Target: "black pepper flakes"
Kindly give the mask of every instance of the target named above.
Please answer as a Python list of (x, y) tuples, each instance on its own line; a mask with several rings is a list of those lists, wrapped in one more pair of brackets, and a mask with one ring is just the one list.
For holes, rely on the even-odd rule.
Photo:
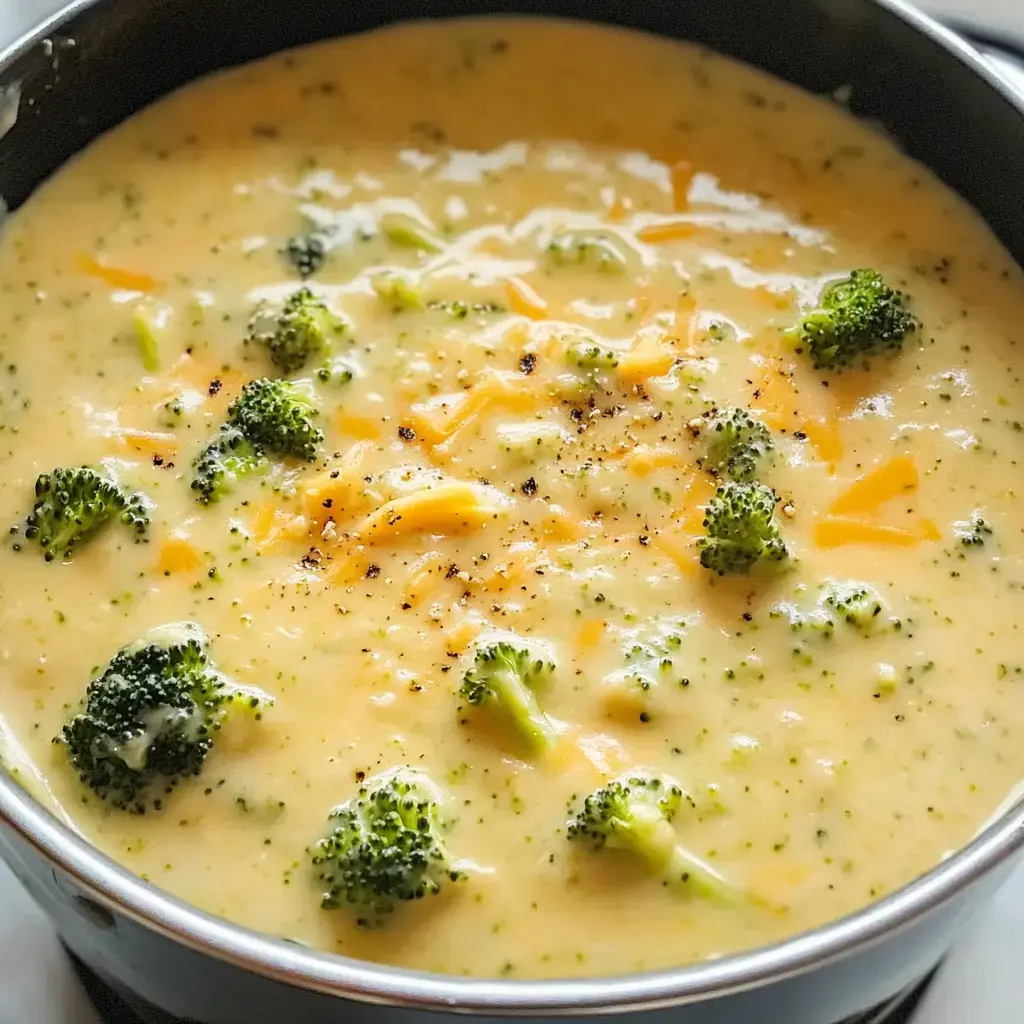
[(524, 353), (519, 360), (519, 371), (526, 375), (530, 375), (536, 367), (537, 361), (536, 355), (532, 353)]
[(398, 427), (397, 434), (404, 441), (412, 441), (416, 439), (416, 432), (410, 427), (402, 425)]
[(222, 380), (216, 377), (208, 386), (208, 396), (214, 396), (218, 394), (222, 388), (223, 384)]
[(538, 489), (538, 485), (533, 477), (529, 477), (521, 486), (521, 490), (523, 494), (529, 497), (536, 495)]

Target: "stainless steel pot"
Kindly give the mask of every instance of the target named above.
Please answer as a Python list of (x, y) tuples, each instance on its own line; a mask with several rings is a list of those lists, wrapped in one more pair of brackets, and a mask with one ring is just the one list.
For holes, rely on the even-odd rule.
[[(1024, 804), (1013, 806), (966, 848), (905, 889), (845, 919), (771, 947), (712, 962), (647, 975), (546, 982), (465, 979), (395, 970), (304, 949), (209, 917), (139, 880), (96, 851), (39, 804), (6, 773), (0, 773), (0, 853), (57, 926), (66, 945), (103, 978), (139, 1002), (202, 1024), (326, 1024), (344, 1019), (409, 1024), (423, 1012), (546, 1018), (619, 1014), (673, 1017), (688, 1024), (834, 1024), (880, 1003), (923, 976), (941, 959), (968, 915), (986, 902), (1024, 848)], [(968, 45), (897, 0), (653, 0), (502, 3), (497, 0), (376, 0), (374, 4), (259, 0), (79, 0), (0, 56), (0, 196), (13, 208), (79, 147), (149, 101), (200, 74), (289, 46), (406, 17), (512, 11), (586, 17), (698, 40), (821, 93), (848, 86), (853, 112), (876, 121), (973, 204), (1020, 262), (1024, 262), (1024, 207), (1019, 200), (1024, 154), (1024, 113), (1009, 90)]]

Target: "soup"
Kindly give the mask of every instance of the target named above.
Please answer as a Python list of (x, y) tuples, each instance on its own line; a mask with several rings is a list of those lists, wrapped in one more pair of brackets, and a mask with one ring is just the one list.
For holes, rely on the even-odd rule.
[(1023, 440), (1015, 332), (1024, 319), (1020, 272), (968, 207), (842, 108), (694, 47), (599, 26), (524, 19), (416, 23), (287, 53), (189, 85), (93, 143), (9, 219), (0, 242), (0, 512), (13, 529), (0, 549), (0, 718), (8, 768), (100, 849), (159, 887), (239, 924), (349, 956), (459, 975), (543, 977), (624, 973), (720, 956), (817, 926), (892, 892), (970, 839), (1015, 786), (1024, 767), (1024, 689), (1018, 629), (1023, 538), (1014, 512)]

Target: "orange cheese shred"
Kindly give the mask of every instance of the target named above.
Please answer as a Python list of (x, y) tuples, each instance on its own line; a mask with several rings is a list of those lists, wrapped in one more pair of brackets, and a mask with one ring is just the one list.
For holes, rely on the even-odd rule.
[(199, 551), (187, 540), (182, 537), (172, 537), (162, 544), (157, 565), (158, 571), (165, 575), (170, 575), (176, 573), (194, 573), (200, 568), (202, 561)]
[(335, 425), (341, 434), (360, 440), (376, 440), (380, 438), (381, 432), (379, 423), (373, 419), (348, 413), (340, 409), (335, 418)]
[(687, 220), (675, 219), (649, 224), (639, 229), (636, 233), (636, 237), (642, 242), (652, 245), (669, 244), (689, 239), (699, 231), (699, 226)]
[(924, 542), (934, 542), (942, 536), (933, 522), (925, 519), (915, 524), (915, 528), (897, 527), (857, 518), (841, 516), (827, 516), (814, 524), (813, 543), (820, 548), (834, 548), (847, 545), (866, 545), (912, 547)]
[(130, 429), (123, 429), (115, 435), (119, 447), (131, 451), (144, 453), (148, 455), (177, 455), (179, 448), (178, 441), (176, 435), (172, 433), (159, 432)]
[(492, 520), (498, 508), (487, 502), (479, 489), (463, 482), (451, 482), (389, 501), (360, 521), (352, 532), (369, 545), (385, 539), (396, 539), (410, 534), (425, 533), (441, 535), (457, 533), (481, 527), (485, 523)]
[(506, 284), (506, 294), (509, 307), (513, 312), (532, 320), (542, 320), (547, 318), (549, 314), (548, 304), (526, 281), (518, 277), (511, 277)]
[(596, 618), (584, 622), (576, 633), (574, 647), (577, 653), (595, 647), (600, 641), (605, 629), (605, 620)]
[(843, 516), (876, 512), (880, 506), (897, 497), (915, 491), (919, 482), (918, 470), (912, 458), (907, 455), (901, 455), (893, 458), (860, 477), (836, 498), (829, 507), (830, 514)]
[(661, 446), (652, 446), (641, 444), (628, 451), (623, 459), (624, 466), (634, 475), (641, 478), (648, 476), (656, 469), (663, 468), (678, 468), (689, 464), (690, 460), (679, 451)]
[(127, 291), (150, 292), (158, 290), (161, 286), (157, 280), (148, 274), (105, 264), (83, 252), (79, 252), (75, 259), (75, 265), (82, 272), (100, 279), (113, 288)]

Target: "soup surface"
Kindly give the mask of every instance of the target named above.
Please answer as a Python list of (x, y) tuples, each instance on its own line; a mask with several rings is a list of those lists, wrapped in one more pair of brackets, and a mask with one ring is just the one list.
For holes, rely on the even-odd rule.
[[(288, 53), (199, 82), (144, 111), (78, 156), (5, 225), (0, 243), (0, 517), (19, 528), (0, 547), (0, 718), (8, 765), (101, 849), (157, 885), (233, 921), (347, 955), (444, 972), (529, 977), (622, 973), (721, 955), (818, 925), (891, 892), (971, 838), (1017, 782), (1024, 767), (1024, 687), (1018, 630), (1024, 539), (1014, 510), (1024, 441), (1015, 333), (1024, 320), (1020, 273), (971, 211), (923, 170), (835, 106), (696, 48), (605, 28), (530, 19), (414, 24)], [(133, 813), (93, 794), (70, 762), (62, 730), (111, 656), (155, 626), (196, 622), (223, 677), (267, 695), (258, 713), (230, 710), (200, 771)], [(436, 790), (454, 873), (436, 897), (399, 905), (369, 928), (348, 905), (328, 910), (307, 850), (327, 831), (329, 811), (398, 765), (427, 774)], [(716, 416), (735, 405), (769, 429), (775, 454), (756, 463), (789, 556), (721, 576), (701, 566), (705, 508), (734, 467), (713, 462)], [(215, 502), (192, 488), (193, 466), (249, 380), (285, 376), (307, 383), (325, 436), (310, 461), (273, 455)], [(867, 267), (904, 292), (920, 326), (895, 350), (838, 373), (819, 368), (792, 332), (829, 283)], [(622, 772), (672, 779), (686, 792), (668, 834), (692, 869), (667, 879), (663, 860), (568, 838), (585, 796)], [(150, 525), (142, 538), (118, 521), (48, 562), (25, 524), (38, 474), (84, 464), (145, 495)], [(529, 649), (539, 739), (496, 701), (476, 708), (459, 691), (474, 659), (493, 641)], [(271, 360), (276, 306), (305, 284), (342, 320), (315, 357)], [(126, 734), (113, 751), (138, 768), (147, 754)], [(482, 658), (472, 677), (492, 688), (509, 679)], [(867, 606), (847, 618), (842, 603), (858, 585)], [(151, 731), (175, 714), (161, 706), (144, 721)]]

